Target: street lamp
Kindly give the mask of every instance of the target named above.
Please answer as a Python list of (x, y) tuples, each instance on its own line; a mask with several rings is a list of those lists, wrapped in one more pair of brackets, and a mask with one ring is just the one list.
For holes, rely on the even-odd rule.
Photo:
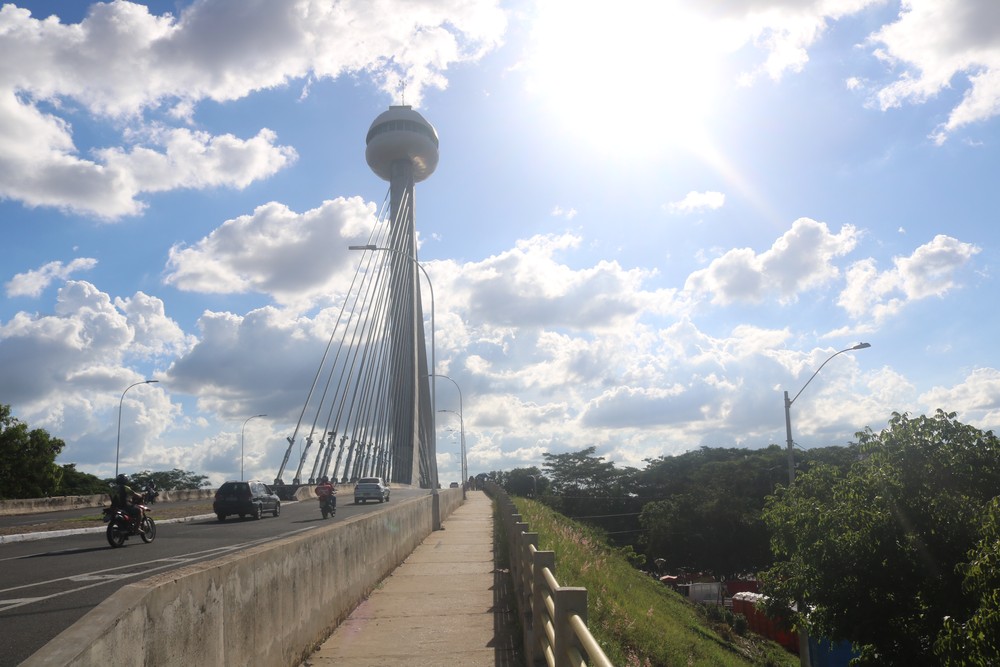
[(468, 475), (464, 429), (464, 418), (463, 395), (460, 387), (454, 379), (446, 375), (432, 375), (432, 377), (439, 377), (451, 381), (455, 386), (459, 393), (460, 403), (459, 413), (462, 426), (461, 437), (461, 464), (462, 478), (463, 500), (466, 496), (466, 482)]
[(459, 412), (452, 410), (442, 409), (437, 412), (449, 412), (458, 415), (460, 419), (460, 450), (461, 448), (460, 473), (462, 476), (461, 484), (463, 500), (466, 498), (466, 485), (465, 456), (465, 441), (464, 416)]
[(243, 481), (244, 479), (244, 453), (245, 431), (246, 424), (251, 420), (255, 418), (264, 417), (268, 416), (265, 414), (260, 414), (249, 417), (245, 420), (242, 427), (241, 434), (241, 475), (240, 480)]
[[(385, 251), (394, 253), (411, 261), (424, 275), (429, 288), (431, 300), (431, 330), (432, 335), (431, 352), (431, 370), (430, 377), (435, 378), (434, 371), (436, 370), (435, 343), (434, 291), (430, 278), (423, 266), (412, 256), (393, 248), (380, 247), (373, 244), (347, 246), (349, 250)], [(432, 395), (432, 405), (431, 426), (433, 457), (436, 457), (436, 422), (435, 418), (436, 406), (436, 383), (433, 379), (431, 383)], [(432, 474), (431, 485), (434, 495), (437, 495), (438, 481), (436, 459), (431, 469)]]
[(157, 380), (145, 380), (128, 386), (123, 392), (120, 401), (118, 417), (118, 423), (116, 449), (115, 476), (117, 479), (119, 468), (120, 437), (121, 427), (122, 406), (126, 392), (133, 387), (143, 384), (150, 384), (160, 382)]
[(838, 351), (824, 361), (794, 397), (790, 399), (787, 391), (784, 392), (784, 400), (787, 446), (788, 463), (789, 485), (794, 481), (794, 456), (793, 449), (794, 445), (792, 437), (790, 414), (790, 408), (795, 401), (804, 390), (828, 362), (840, 354), (851, 351), (865, 349), (871, 347), (869, 343), (860, 343), (855, 346)]
[[(795, 474), (794, 457), (794, 445), (792, 437), (790, 414), (790, 409), (793, 403), (828, 362), (840, 354), (851, 351), (865, 349), (871, 347), (869, 343), (860, 343), (855, 346), (838, 351), (825, 360), (807, 381), (794, 397), (790, 399), (787, 391), (784, 392), (784, 402), (787, 445), (789, 488), (794, 481)], [(799, 654), (801, 667), (809, 667), (809, 658), (808, 637), (803, 627), (799, 632)], [(805, 614), (805, 605), (799, 600), (798, 607), (800, 612)]]

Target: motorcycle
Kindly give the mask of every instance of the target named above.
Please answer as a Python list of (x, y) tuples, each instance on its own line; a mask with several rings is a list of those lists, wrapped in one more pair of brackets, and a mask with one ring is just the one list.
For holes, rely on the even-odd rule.
[(143, 513), (143, 518), (136, 524), (129, 515), (120, 508), (112, 507), (106, 507), (103, 511), (103, 521), (108, 524), (106, 535), (108, 543), (114, 548), (121, 547), (130, 536), (139, 535), (144, 543), (151, 543), (156, 537), (156, 526), (154, 521), (148, 514), (148, 508), (142, 505), (137, 505)]
[(336, 511), (336, 496), (332, 494), (320, 498), (319, 500), (321, 512), (324, 519), (335, 515)]
[(149, 504), (155, 503), (159, 493), (155, 488), (147, 486), (143, 492), (143, 502)]

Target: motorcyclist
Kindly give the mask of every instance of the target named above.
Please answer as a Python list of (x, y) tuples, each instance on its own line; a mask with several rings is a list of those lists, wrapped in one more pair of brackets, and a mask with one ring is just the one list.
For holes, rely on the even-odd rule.
[(146, 484), (144, 489), (144, 493), (145, 501), (149, 503), (155, 502), (158, 495), (158, 491), (155, 483), (151, 478)]
[(124, 474), (119, 474), (116, 478), (115, 483), (111, 493), (111, 506), (120, 509), (130, 517), (134, 527), (139, 527), (142, 517), (142, 509), (138, 506), (143, 497), (129, 486), (129, 478)]
[(323, 476), (315, 489), (315, 494), (318, 496), (321, 506), (324, 502), (329, 501), (331, 507), (335, 512), (336, 506), (336, 488), (330, 481), (328, 476)]

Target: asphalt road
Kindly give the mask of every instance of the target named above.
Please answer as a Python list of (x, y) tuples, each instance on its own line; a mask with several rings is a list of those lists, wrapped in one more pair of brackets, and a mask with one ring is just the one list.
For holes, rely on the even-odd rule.
[[(137, 537), (131, 537), (123, 548), (114, 549), (109, 546), (103, 532), (92, 532), (31, 541), (0, 543), (0, 667), (17, 665), (125, 584), (176, 568), (213, 559), (260, 544), (309, 531), (330, 521), (339, 521), (384, 508), (383, 504), (352, 505), (350, 492), (339, 493), (336, 517), (323, 521), (316, 501), (284, 502), (278, 518), (267, 515), (260, 521), (232, 517), (221, 523), (214, 517), (180, 523), (158, 523), (156, 541), (146, 545)], [(426, 494), (427, 490), (394, 488), (390, 503)], [(39, 522), (39, 515), (3, 518), (3, 525), (25, 525)], [(60, 517), (94, 514), (95, 509), (69, 510), (58, 513)], [(156, 517), (156, 504), (150, 516)]]

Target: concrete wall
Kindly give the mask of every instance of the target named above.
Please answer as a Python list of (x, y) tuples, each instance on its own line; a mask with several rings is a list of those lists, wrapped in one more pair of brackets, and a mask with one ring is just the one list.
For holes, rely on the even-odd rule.
[[(65, 510), (79, 508), (100, 507), (109, 503), (110, 499), (108, 494), (99, 494), (82, 496), (62, 496), (45, 498), (0, 500), (0, 516), (6, 516)], [(174, 501), (214, 498), (215, 489), (198, 489), (196, 490), (175, 490), (161, 491), (158, 500), (163, 501)]]
[(64, 496), (45, 498), (0, 500), (0, 516), (7, 516), (64, 510), (77, 508), (98, 507), (109, 502), (109, 496), (105, 494), (84, 496)]
[[(263, 665), (268, 667), (297, 666), (343, 619), (432, 532), (432, 495), (388, 504), (382, 511), (331, 524), (295, 536), (206, 563), (182, 568), (122, 588), (29, 658), (22, 666), (105, 665), (118, 666)], [(441, 490), (438, 498), (442, 519), (462, 504), (461, 489)]]

